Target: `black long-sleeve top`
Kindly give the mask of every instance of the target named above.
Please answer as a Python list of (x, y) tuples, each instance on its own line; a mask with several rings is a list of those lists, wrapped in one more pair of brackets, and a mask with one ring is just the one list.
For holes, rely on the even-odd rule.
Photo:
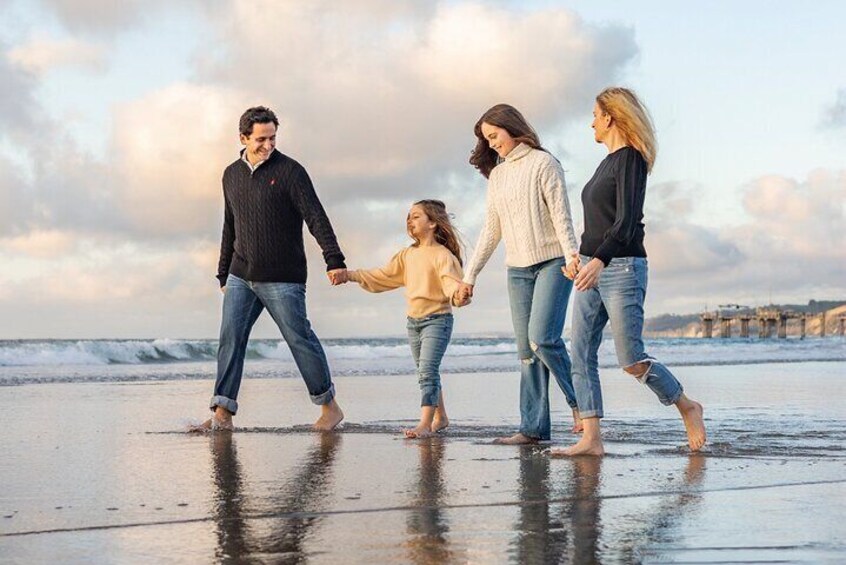
[(303, 227), (305, 223), (321, 248), (328, 270), (345, 267), (344, 258), (331, 225), (306, 171), (299, 163), (278, 151), (273, 151), (268, 159), (253, 171), (241, 158), (225, 168), (222, 180), (225, 204), (225, 211), (217, 278), (224, 287), (229, 272), (248, 281), (306, 283), (307, 266), (304, 248)]
[(646, 187), (647, 165), (641, 154), (633, 147), (623, 147), (607, 156), (600, 164), (593, 176), (583, 189), (582, 198), (585, 221), (585, 229), (581, 239), (580, 254), (601, 259), (607, 267), (611, 259), (617, 257), (647, 257), (643, 242), (644, 237), (643, 208)]

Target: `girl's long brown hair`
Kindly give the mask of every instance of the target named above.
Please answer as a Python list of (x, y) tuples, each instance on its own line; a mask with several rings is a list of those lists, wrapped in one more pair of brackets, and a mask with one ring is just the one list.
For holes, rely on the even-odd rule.
[(485, 178), (489, 178), (491, 171), (498, 163), (498, 155), (495, 150), (490, 147), (488, 141), (484, 137), (481, 130), (482, 122), (505, 129), (517, 143), (524, 143), (535, 149), (543, 150), (536, 132), (517, 109), (507, 104), (497, 104), (486, 111), (477, 122), (474, 127), (474, 132), (477, 139), (476, 146), (472, 152), (469, 161)]
[[(447, 212), (443, 201), (431, 199), (424, 199), (414, 203), (415, 206), (420, 206), (426, 215), (436, 225), (434, 237), (437, 242), (447, 248), (458, 260), (459, 264), (463, 266), (463, 262), (460, 241), (457, 231), (451, 222), (450, 216)], [(420, 244), (419, 240), (409, 233), (410, 237), (415, 240), (414, 247)]]

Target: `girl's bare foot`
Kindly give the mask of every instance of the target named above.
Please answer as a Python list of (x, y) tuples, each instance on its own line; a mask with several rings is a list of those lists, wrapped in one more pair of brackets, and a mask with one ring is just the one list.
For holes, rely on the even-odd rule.
[(431, 425), (431, 430), (434, 434), (442, 431), (446, 429), (449, 425), (449, 420), (446, 414), (441, 415), (436, 412), (436, 413)]
[(538, 443), (538, 439), (529, 437), (519, 432), (509, 437), (505, 437), (497, 438), (493, 441), (494, 444), (503, 445), (523, 445), (534, 444)]
[(574, 422), (572, 429), (571, 428), (572, 433), (580, 433), (584, 431), (584, 426), (579, 414), (578, 408), (573, 408), (572, 410)]
[(321, 415), (312, 427), (316, 431), (330, 431), (336, 428), (344, 418), (344, 415), (337, 402), (334, 399), (327, 404), (321, 406)]
[(407, 429), (403, 430), (405, 437), (409, 439), (428, 438), (434, 436), (435, 434), (430, 427), (432, 425), (424, 423), (420, 423), (417, 427), (411, 429)]
[(699, 451), (706, 442), (706, 434), (703, 416), (703, 408), (701, 404), (682, 395), (681, 399), (676, 404), (676, 405), (683, 419), (687, 434), (689, 446), (692, 451)]

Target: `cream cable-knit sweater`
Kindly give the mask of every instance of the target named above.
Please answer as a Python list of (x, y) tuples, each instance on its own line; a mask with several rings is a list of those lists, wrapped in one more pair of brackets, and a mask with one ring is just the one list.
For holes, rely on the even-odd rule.
[(521, 143), (512, 150), (491, 172), (488, 182), (486, 205), (486, 218), (472, 258), (465, 270), (464, 282), (474, 284), (478, 275), (484, 267), (501, 239), (505, 239), (506, 253), (506, 265), (510, 267), (525, 267), (562, 256), (569, 263), (577, 249), (570, 208), (564, 180), (564, 172), (559, 162), (550, 154)]

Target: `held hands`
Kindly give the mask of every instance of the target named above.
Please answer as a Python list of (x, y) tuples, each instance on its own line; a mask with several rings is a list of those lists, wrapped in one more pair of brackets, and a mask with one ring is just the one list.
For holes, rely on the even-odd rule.
[(580, 257), (577, 252), (572, 254), (572, 259), (566, 266), (561, 268), (562, 272), (564, 276), (571, 280), (574, 280), (579, 271), (580, 267)]
[(327, 276), (332, 286), (336, 286), (347, 283), (350, 279), (347, 269), (334, 269), (327, 272)]
[(578, 272), (574, 280), (574, 285), (578, 291), (584, 291), (595, 287), (598, 283), (601, 274), (605, 266), (601, 259), (593, 258), (582, 268)]

